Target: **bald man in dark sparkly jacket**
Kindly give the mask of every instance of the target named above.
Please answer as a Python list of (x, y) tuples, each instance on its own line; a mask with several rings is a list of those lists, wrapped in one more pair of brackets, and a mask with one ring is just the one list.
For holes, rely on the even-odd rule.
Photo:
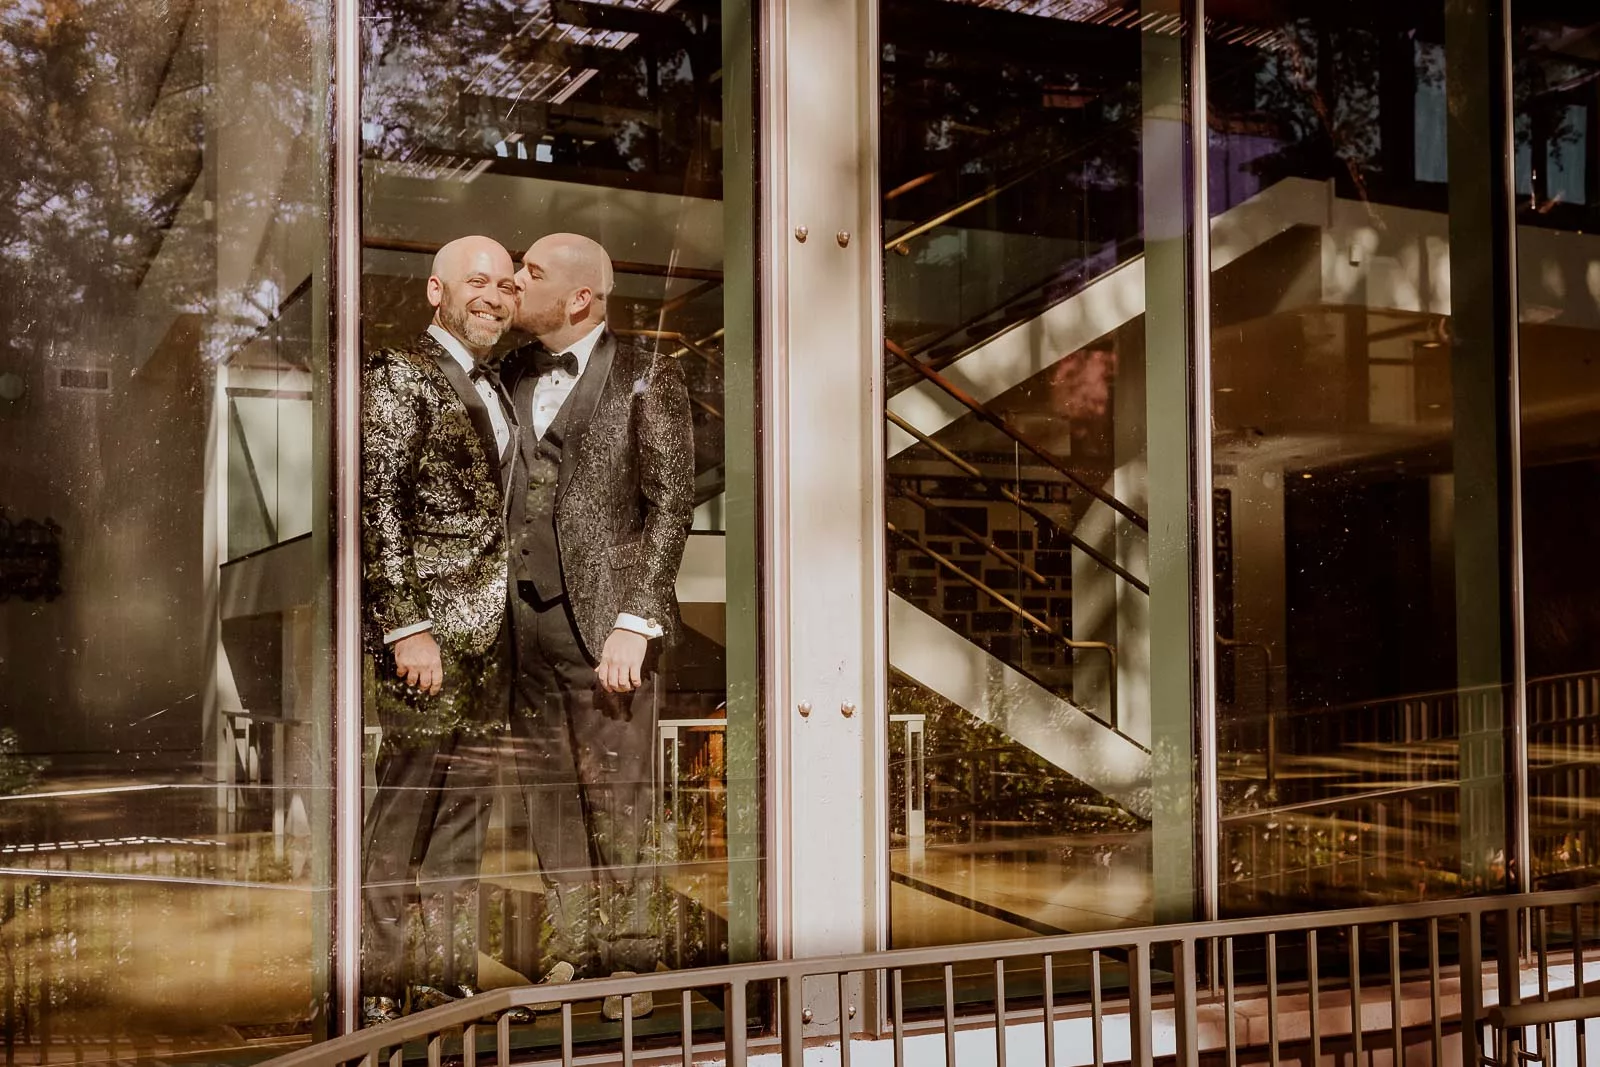
[[(625, 344), (606, 325), (613, 266), (601, 245), (577, 234), (555, 234), (537, 241), (523, 257), (517, 327), (538, 340), (506, 358), (506, 381), (523, 428), (523, 461), (512, 484), (509, 518), (515, 669), (511, 723), (552, 925), (546, 956), (559, 974), (654, 970), (660, 954), (660, 932), (652, 924), (651, 808), (659, 680), (655, 667), (660, 649), (681, 627), (674, 589), (693, 513), (694, 469), (692, 426), (684, 375), (675, 358)], [(635, 1014), (648, 1012), (648, 999), (634, 998)]]

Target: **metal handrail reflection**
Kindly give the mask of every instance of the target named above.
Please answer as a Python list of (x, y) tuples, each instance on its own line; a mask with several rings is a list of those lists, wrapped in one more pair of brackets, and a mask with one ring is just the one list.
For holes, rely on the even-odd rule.
[(891, 410), (886, 410), (885, 414), (888, 421), (931, 449), (939, 456), (982, 484), (993, 488), (1003, 497), (1042, 525), (1060, 532), (1071, 544), (1097, 563), (1148, 596), (1150, 590), (1149, 585), (1081, 539), (1058, 520), (1029, 502), (1005, 485), (997, 483), (972, 464), (932, 438)]
[(612, 332), (621, 337), (636, 337), (672, 341), (680, 345), (680, 349), (668, 354), (670, 358), (680, 358), (685, 354), (691, 353), (699, 357), (712, 367), (721, 367), (721, 361), (703, 346), (722, 337), (725, 331), (722, 327), (703, 338), (696, 340), (679, 331), (653, 329), (613, 328)]
[(1047, 450), (1033, 442), (1014, 427), (1003, 417), (995, 413), (936, 371), (912, 357), (895, 342), (885, 339), (885, 348), (911, 367), (919, 374), (966, 408), (980, 419), (999, 431), (1066, 478), (1080, 490), (1122, 515), (1141, 529), (1148, 532), (1148, 520), (1134, 509), (1112, 495), (1084, 480)]
[(1054, 638), (1071, 650), (1081, 649), (1103, 651), (1109, 658), (1108, 690), (1109, 716), (1105, 722), (1119, 733), (1117, 690), (1118, 660), (1115, 646), (1107, 642), (1075, 640), (1066, 636), (1050, 624), (1030, 612), (978, 578), (971, 575), (950, 559), (889, 522), (885, 525), (890, 534), (901, 539), (955, 577), (979, 590), (1012, 614)]
[(1264, 659), (1263, 684), (1267, 731), (1266, 748), (1266, 783), (1270, 787), (1276, 784), (1277, 774), (1277, 750), (1278, 714), (1273, 702), (1272, 676), (1274, 667), (1272, 651), (1269, 644), (1236, 639), (1216, 633), (1215, 638), (1218, 645), (1231, 651), (1250, 650), (1259, 651)]
[(1051, 589), (1055, 584), (1019, 557), (1002, 548), (967, 525), (946, 510), (909, 487), (892, 481), (891, 490), (919, 507), (925, 512), (938, 518), (960, 534), (969, 542), (983, 548), (986, 552), (1012, 567), (1040, 586)]

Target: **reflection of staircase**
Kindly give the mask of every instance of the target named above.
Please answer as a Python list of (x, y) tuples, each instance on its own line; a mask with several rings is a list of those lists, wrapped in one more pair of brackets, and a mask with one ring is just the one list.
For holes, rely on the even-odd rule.
[(898, 596), (890, 596), (889, 608), (892, 668), (969, 712), (976, 720), (995, 727), (1007, 737), (1141, 817), (1150, 817), (1148, 749), (989, 653), (962, 634)]
[[(1136, 323), (1145, 312), (1146, 269), (1137, 241), (1084, 250), (1044, 280), (1002, 295), (993, 308), (889, 347), (888, 469), (891, 522), (889, 545), (894, 592), (891, 664), (910, 679), (955, 701), (979, 722), (1017, 723), (1017, 731), (1003, 727), (1018, 745), (1119, 798), (1137, 795), (1121, 776), (1142, 743), (1143, 724), (1125, 713), (1138, 696), (1114, 693), (1129, 655), (1096, 629), (1096, 604), (1125, 605), (1144, 597), (1143, 518), (1126, 488), (1113, 492), (1123, 472), (1092, 458), (1059, 455), (998, 409), (996, 401)], [(1292, 295), (1310, 306), (1360, 301), (1365, 307), (1422, 315), (1448, 313), (1448, 295), (1422, 285), (1405, 286), (1407, 255), (1431, 254), (1442, 223), (1436, 214), (1339, 200), (1326, 183), (1288, 178), (1210, 219), (1213, 270), (1220, 272), (1250, 253), (1281, 255), (1284, 235), (1296, 232), (1306, 284)], [(1078, 731), (1069, 754), (1028, 723), (1067, 723)], [(977, 426), (1012, 453), (1003, 464), (997, 452), (965, 454)], [(904, 246), (910, 225), (889, 240), (891, 248)], [(1424, 277), (1448, 276), (1433, 263)], [(936, 229), (953, 230), (947, 212)]]

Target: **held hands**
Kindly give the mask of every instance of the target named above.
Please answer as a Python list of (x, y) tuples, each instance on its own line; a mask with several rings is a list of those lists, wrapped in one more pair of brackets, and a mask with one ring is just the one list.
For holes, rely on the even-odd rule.
[(423, 631), (403, 638), (395, 642), (392, 647), (396, 668), (396, 675), (404, 679), (407, 685), (434, 696), (441, 691), (444, 680), (440, 650), (431, 632)]
[(618, 628), (612, 630), (605, 643), (596, 672), (600, 687), (608, 693), (624, 693), (634, 691), (641, 683), (643, 662), (648, 645), (649, 638), (629, 630)]

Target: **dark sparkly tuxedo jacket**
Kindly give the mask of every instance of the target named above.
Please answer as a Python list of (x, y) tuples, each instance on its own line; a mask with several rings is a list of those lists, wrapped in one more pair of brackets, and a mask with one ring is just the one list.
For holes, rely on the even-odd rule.
[[(507, 593), (507, 559), (502, 466), (488, 412), (465, 372), (426, 332), (409, 346), (370, 352), (363, 370), (362, 493), (363, 602), (366, 643), (378, 662), (379, 714), (387, 713), (386, 729), (429, 735), (474, 724), (490, 727), (501, 707), (492, 700)], [(382, 635), (431, 618), (444, 663), (447, 688), (438, 698), (415, 694), (395, 679)]]
[[(564, 429), (555, 502), (555, 520), (561, 575), (585, 651), (596, 661), (620, 612), (659, 622), (669, 643), (681, 628), (675, 585), (694, 509), (694, 453), (687, 387), (678, 360), (624, 342), (607, 329), (599, 340), (584, 371), (553, 426)], [(523, 377), (532, 375), (536, 343), (509, 355), (503, 372), (507, 388), (516, 396)], [(524, 427), (523, 449), (538, 449), (530, 427)]]

